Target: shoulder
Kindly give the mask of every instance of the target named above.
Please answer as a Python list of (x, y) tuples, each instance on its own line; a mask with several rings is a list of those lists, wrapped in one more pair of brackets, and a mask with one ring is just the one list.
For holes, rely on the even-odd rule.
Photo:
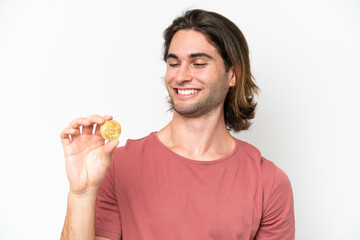
[(272, 162), (264, 158), (263, 159), (262, 169), (263, 179), (263, 189), (265, 198), (264, 199), (264, 207), (268, 206), (271, 200), (278, 201), (277, 199), (287, 200), (291, 200), (293, 194), (291, 184), (289, 179), (286, 173)]
[(141, 162), (144, 156), (148, 155), (149, 149), (154, 148), (154, 144), (153, 133), (149, 133), (151, 134), (139, 139), (127, 139), (125, 146), (116, 147), (112, 155), (111, 164), (109, 170), (115, 178), (125, 174), (123, 173), (132, 169), (136, 169), (137, 167), (141, 166)]
[(244, 162), (246, 162), (246, 164), (251, 165), (255, 168), (261, 172), (261, 175), (266, 175), (264, 176), (269, 177), (273, 176), (277, 167), (276, 166), (272, 161), (268, 160), (262, 156), (262, 154), (258, 148), (251, 144), (247, 142), (237, 139), (238, 143), (238, 149), (237, 153), (239, 158)]
[(257, 170), (262, 189), (262, 219), (256, 239), (294, 239), (295, 226), (294, 213), (294, 205), (293, 194), (291, 184), (289, 179), (285, 172), (281, 169), (273, 162), (263, 157), (259, 150), (251, 144), (239, 140), (240, 149), (247, 158), (249, 163)]
[(239, 152), (240, 152), (245, 155), (251, 158), (252, 159), (259, 161), (261, 160), (261, 153), (258, 148), (257, 148), (253, 145), (247, 142), (237, 139), (236, 139), (238, 143), (239, 147)]
[(288, 177), (285, 172), (281, 169), (273, 162), (267, 159), (261, 154), (260, 150), (251, 144), (241, 140), (238, 140), (239, 144), (239, 151), (248, 164), (250, 164), (259, 171), (259, 175), (261, 179), (265, 198), (265, 206), (268, 198), (272, 195), (292, 194), (291, 185)]
[(264, 165), (263, 178), (263, 214), (259, 230), (256, 239), (294, 239), (295, 231), (294, 203), (292, 187), (289, 179), (285, 172), (283, 171), (273, 163), (263, 158)]
[(154, 132), (153, 132), (148, 135), (142, 138), (136, 139), (129, 139), (127, 140), (125, 145), (123, 146), (118, 147), (114, 150), (113, 157), (114, 158), (120, 157), (122, 155), (131, 154), (135, 154), (143, 151), (144, 149), (153, 147), (154, 143)]
[(267, 175), (265, 177), (274, 178), (276, 174), (278, 177), (282, 179), (282, 178), (286, 177), (286, 174), (277, 166), (271, 161), (265, 158), (257, 147), (247, 142), (237, 139), (239, 145), (239, 149), (238, 152), (245, 158), (252, 162), (252, 164), (256, 165), (260, 168), (263, 175)]

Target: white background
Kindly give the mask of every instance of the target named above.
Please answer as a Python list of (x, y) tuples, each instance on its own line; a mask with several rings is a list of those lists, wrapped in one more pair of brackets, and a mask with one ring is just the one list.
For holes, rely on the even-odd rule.
[(110, 114), (122, 124), (121, 146), (129, 138), (139, 138), (163, 127), (171, 118), (171, 113), (167, 112), (166, 93), (162, 78), (165, 72), (165, 64), (161, 61), (162, 45), (162, 32), (171, 21), (186, 9), (201, 8), (219, 12), (237, 24), (247, 38), (251, 53), (252, 71), (261, 90), (256, 118), (250, 130), (236, 135), (241, 139), (248, 141), (260, 149), (263, 155), (274, 162), (287, 173), (292, 183), (295, 198), (296, 228), (297, 239), (360, 239), (360, 176), (359, 115), (360, 11), (360, 1), (212, 1), (157, 1), (40, 1), (0, 0), (0, 149), (0, 239), (59, 239), (65, 214), (68, 187), (59, 133), (74, 118), (95, 114)]

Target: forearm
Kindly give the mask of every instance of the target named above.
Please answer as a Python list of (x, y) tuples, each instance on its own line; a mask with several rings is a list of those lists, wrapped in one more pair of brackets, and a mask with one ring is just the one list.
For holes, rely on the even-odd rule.
[(95, 205), (97, 190), (93, 190), (83, 195), (74, 194), (70, 192), (68, 196), (68, 204), (66, 217), (63, 229), (61, 236), (61, 240), (95, 240)]

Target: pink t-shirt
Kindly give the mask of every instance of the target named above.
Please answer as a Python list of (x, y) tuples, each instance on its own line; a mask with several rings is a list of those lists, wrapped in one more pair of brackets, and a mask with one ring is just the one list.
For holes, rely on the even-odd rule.
[(96, 235), (111, 239), (136, 240), (203, 240), (207, 239), (226, 240), (240, 240), (257, 239), (270, 240), (294, 239), (295, 228), (294, 223), (293, 195), (289, 180), (285, 173), (269, 161), (262, 157), (259, 151), (248, 143), (238, 140), (233, 151), (223, 158), (211, 161), (198, 161), (185, 158), (172, 151), (163, 144), (154, 132), (147, 137), (136, 140), (128, 140), (125, 146), (117, 148), (113, 154), (112, 163), (100, 188), (96, 204)]

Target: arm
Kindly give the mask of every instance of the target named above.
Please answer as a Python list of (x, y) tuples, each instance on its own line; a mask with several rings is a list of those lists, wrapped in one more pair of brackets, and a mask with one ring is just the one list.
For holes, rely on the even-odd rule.
[(87, 195), (81, 196), (69, 192), (68, 197), (68, 204), (66, 217), (61, 239), (94, 239), (95, 235), (94, 230), (95, 210), (95, 206), (96, 192), (91, 192), (89, 191)]
[[(98, 190), (106, 174), (108, 168), (110, 164), (112, 152), (118, 144), (117, 140), (105, 144), (104, 140), (100, 135), (100, 125), (113, 118), (109, 116), (102, 117), (95, 115), (85, 118), (79, 118), (71, 122), (69, 126), (62, 131), (60, 135), (64, 151), (65, 158), (66, 170), (70, 185), (70, 190), (68, 196), (68, 205), (66, 217), (61, 237), (62, 240), (73, 240), (77, 239), (86, 240), (98, 240), (107, 238), (95, 237), (95, 204)], [(97, 124), (96, 129), (93, 135), (94, 124)], [(82, 132), (80, 132), (80, 126), (82, 126)]]
[[(95, 204), (94, 199), (91, 195), (87, 198), (79, 198), (69, 193), (68, 198), (68, 207), (65, 221), (61, 237), (61, 239), (69, 239), (73, 238), (78, 239), (84, 239), (107, 240), (111, 239), (99, 237), (95, 237), (94, 228), (88, 228), (88, 226), (94, 226), (95, 212)], [(72, 223), (70, 226), (70, 222)]]
[(295, 239), (295, 226), (294, 213), (293, 194), (290, 181), (287, 176), (282, 170), (275, 166), (275, 171), (273, 181), (267, 202), (264, 208), (262, 217), (259, 229), (255, 238), (257, 240), (291, 240)]

